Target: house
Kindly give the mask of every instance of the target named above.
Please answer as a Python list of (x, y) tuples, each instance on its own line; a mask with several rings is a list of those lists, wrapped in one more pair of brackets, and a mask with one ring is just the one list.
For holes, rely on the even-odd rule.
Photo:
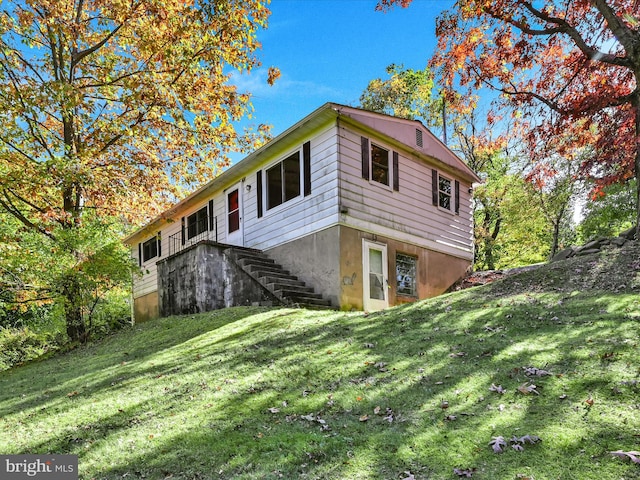
[(346, 309), (374, 310), (439, 295), (465, 274), (473, 260), (472, 183), (480, 180), (470, 168), (418, 121), (398, 118), (329, 102), (231, 167), (163, 214), (125, 239), (143, 274), (133, 280), (134, 315), (137, 321), (172, 314), (204, 311), (233, 305), (286, 302)]

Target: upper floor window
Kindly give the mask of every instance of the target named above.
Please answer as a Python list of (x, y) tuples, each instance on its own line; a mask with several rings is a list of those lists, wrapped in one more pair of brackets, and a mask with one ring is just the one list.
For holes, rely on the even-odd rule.
[(389, 174), (390, 170), (389, 161), (389, 151), (372, 143), (371, 148), (371, 158), (372, 180), (385, 185), (389, 186)]
[(400, 187), (399, 172), (399, 156), (398, 152), (389, 150), (372, 143), (367, 137), (361, 137), (361, 147), (362, 177), (369, 181), (374, 181), (380, 184), (390, 187), (395, 191), (399, 191)]
[(440, 175), (436, 169), (432, 169), (432, 202), (434, 206), (440, 207), (458, 215), (460, 214), (460, 182)]
[(301, 191), (301, 180), (300, 151), (295, 153), (266, 170), (266, 194), (267, 210), (278, 206), (290, 200), (299, 196)]
[(448, 210), (451, 210), (452, 185), (452, 181), (449, 179), (438, 175), (438, 206), (439, 206)]
[(208, 218), (207, 205), (196, 212), (192, 214), (187, 217), (187, 239), (191, 239), (208, 230)]

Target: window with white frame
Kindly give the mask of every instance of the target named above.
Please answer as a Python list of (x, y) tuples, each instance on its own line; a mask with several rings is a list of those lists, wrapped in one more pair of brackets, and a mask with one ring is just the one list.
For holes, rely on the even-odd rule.
[(451, 210), (452, 206), (452, 181), (449, 179), (438, 174), (438, 206), (447, 210)]
[(417, 298), (417, 282), (416, 278), (417, 266), (417, 257), (400, 253), (396, 253), (396, 276), (397, 282), (396, 286), (398, 295), (403, 295)]
[(266, 187), (266, 199), (267, 211), (301, 195), (301, 177), (300, 152), (295, 152), (280, 162), (267, 169), (265, 173)]
[(371, 146), (371, 170), (372, 172), (371, 179), (377, 182), (389, 186), (390, 172), (389, 151), (372, 143)]
[(192, 214), (187, 217), (187, 239), (191, 239), (207, 231), (208, 229), (208, 216), (207, 207), (205, 206), (196, 212)]
[(142, 243), (140, 250), (141, 250), (141, 261), (144, 262), (161, 255), (161, 235), (159, 232), (157, 235), (150, 239)]

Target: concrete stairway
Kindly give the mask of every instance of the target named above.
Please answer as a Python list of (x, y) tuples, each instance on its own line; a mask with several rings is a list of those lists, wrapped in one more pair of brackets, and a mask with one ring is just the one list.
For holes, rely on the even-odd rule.
[(278, 264), (266, 254), (258, 250), (234, 247), (226, 251), (246, 273), (258, 282), (283, 304), (299, 306), (304, 308), (325, 309), (331, 308), (330, 300), (323, 299), (322, 295), (314, 292), (313, 288), (308, 286), (302, 281)]

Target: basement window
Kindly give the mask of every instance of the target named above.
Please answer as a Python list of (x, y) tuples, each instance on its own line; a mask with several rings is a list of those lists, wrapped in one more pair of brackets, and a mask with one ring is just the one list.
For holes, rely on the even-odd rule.
[(396, 256), (396, 267), (397, 289), (397, 294), (417, 298), (417, 283), (416, 279), (417, 263), (417, 257), (405, 254), (397, 253)]

